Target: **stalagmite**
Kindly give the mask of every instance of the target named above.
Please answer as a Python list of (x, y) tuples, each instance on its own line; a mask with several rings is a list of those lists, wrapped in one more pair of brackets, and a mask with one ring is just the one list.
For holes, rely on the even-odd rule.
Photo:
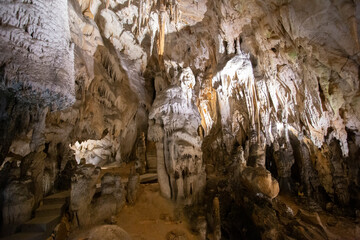
[(219, 240), (221, 239), (221, 227), (220, 210), (220, 205), (218, 197), (215, 197), (213, 200), (213, 210), (214, 226), (214, 230), (213, 235), (214, 233), (214, 239)]

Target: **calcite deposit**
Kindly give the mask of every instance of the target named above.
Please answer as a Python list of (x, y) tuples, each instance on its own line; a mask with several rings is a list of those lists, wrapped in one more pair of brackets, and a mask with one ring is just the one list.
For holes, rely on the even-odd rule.
[[(158, 180), (160, 195), (182, 210), (193, 231), (202, 239), (353, 239), (359, 236), (360, 196), (360, 57), (360, 3), (356, 0), (313, 1), (309, 0), (61, 0), (56, 1), (34, 0), (0, 1), (0, 185), (1, 237), (26, 229), (26, 224), (43, 204), (46, 196), (62, 191), (70, 191), (69, 203), (61, 212), (73, 231), (80, 227), (106, 222), (115, 225), (125, 203), (135, 209), (142, 194), (151, 187), (139, 183), (150, 174), (156, 174), (150, 178)], [(93, 227), (84, 237), (95, 236), (107, 229), (114, 231), (114, 237), (127, 236), (118, 226)], [(182, 230), (170, 229), (159, 238), (186, 236)], [(149, 224), (149, 219), (143, 219), (142, 223)]]
[(157, 169), (160, 187), (163, 195), (168, 198), (182, 201), (183, 199), (189, 202), (198, 201), (202, 194), (205, 183), (205, 170), (202, 157), (201, 146), (201, 138), (198, 131), (200, 127), (200, 115), (193, 101), (192, 94), (195, 78), (190, 68), (185, 68), (179, 75), (179, 79), (175, 80), (173, 84), (156, 92), (156, 97), (149, 114), (149, 127), (148, 138), (156, 143), (157, 153)]

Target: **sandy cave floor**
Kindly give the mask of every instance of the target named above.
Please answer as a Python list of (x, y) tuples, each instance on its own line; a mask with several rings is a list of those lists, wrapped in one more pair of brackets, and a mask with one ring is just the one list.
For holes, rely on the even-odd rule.
[[(134, 205), (130, 205), (126, 204), (119, 214), (116, 217), (116, 224), (125, 230), (133, 240), (150, 240), (173, 239), (169, 234), (173, 231), (178, 236), (182, 236), (186, 235), (186, 239), (191, 240), (198, 239), (196, 235), (190, 231), (190, 227), (183, 214), (182, 207), (176, 207), (176, 204), (164, 198), (160, 194), (159, 183), (153, 183), (151, 184), (141, 184), (138, 193), (138, 199)], [(86, 233), (93, 227), (89, 227), (85, 228), (79, 229), (71, 233), (69, 239), (74, 240), (86, 239), (86, 237), (91, 237)]]
[(167, 234), (172, 231), (186, 234), (187, 240), (198, 239), (194, 234), (189, 231), (190, 227), (182, 212), (182, 207), (176, 207), (175, 203), (162, 197), (160, 194), (159, 183), (142, 185), (141, 186), (139, 198), (133, 206), (126, 205), (117, 217), (117, 224), (130, 234), (133, 240), (151, 240), (166, 239)]

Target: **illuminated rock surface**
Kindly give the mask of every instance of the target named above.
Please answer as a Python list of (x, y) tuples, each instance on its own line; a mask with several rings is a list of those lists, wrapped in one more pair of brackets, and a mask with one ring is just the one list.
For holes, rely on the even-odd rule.
[[(131, 207), (142, 206), (148, 185), (138, 186), (140, 177), (134, 173), (158, 172), (159, 194), (179, 205), (186, 217), (178, 216), (174, 222), (186, 219), (202, 239), (266, 239), (353, 239), (359, 235), (360, 197), (360, 120), (359, 59), (360, 5), (358, 1), (342, 0), (333, 1), (195, 0), (115, 0), (23, 1), (1, 1), (0, 36), (0, 186), (2, 194), (2, 235), (9, 235), (31, 218), (45, 196), (63, 190), (71, 190), (68, 220), (72, 232), (78, 227), (105, 221), (114, 224), (111, 219), (120, 217), (126, 198)], [(155, 235), (153, 239), (183, 236), (184, 229), (167, 229), (163, 236)], [(94, 228), (92, 234), (98, 234), (105, 230)], [(131, 237), (135, 239), (133, 228), (129, 228)], [(143, 226), (154, 227), (146, 220)]]

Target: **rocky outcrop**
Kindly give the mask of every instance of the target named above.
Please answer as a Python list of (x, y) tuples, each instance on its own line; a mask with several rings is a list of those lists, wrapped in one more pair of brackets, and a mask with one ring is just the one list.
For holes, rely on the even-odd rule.
[(279, 185), (277, 181), (272, 177), (270, 172), (265, 169), (261, 167), (254, 168), (250, 167), (246, 167), (241, 173), (242, 180), (243, 180), (248, 187), (248, 188), (253, 190), (253, 191), (262, 193), (271, 199), (276, 197), (278, 195), (280, 188), (279, 190)]
[(104, 220), (116, 214), (123, 206), (125, 199), (125, 195), (120, 176), (107, 173), (101, 177), (101, 183), (100, 194), (99, 196), (95, 196), (97, 184), (100, 177), (100, 169), (92, 165), (89, 164), (79, 167), (72, 180), (71, 188), (70, 209), (73, 212), (75, 225), (84, 226), (96, 223)]

